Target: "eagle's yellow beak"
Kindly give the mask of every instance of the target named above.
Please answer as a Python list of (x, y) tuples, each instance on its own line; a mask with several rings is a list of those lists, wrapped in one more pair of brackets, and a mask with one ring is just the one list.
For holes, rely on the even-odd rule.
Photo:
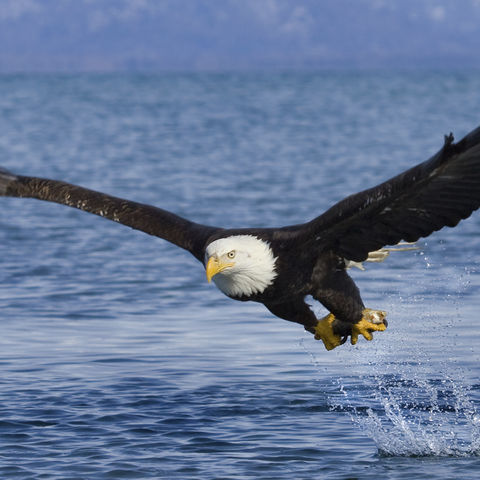
[(232, 267), (235, 263), (228, 262), (224, 262), (213, 256), (209, 258), (206, 267), (206, 271), (207, 281), (211, 283), (211, 280), (214, 276), (227, 268)]

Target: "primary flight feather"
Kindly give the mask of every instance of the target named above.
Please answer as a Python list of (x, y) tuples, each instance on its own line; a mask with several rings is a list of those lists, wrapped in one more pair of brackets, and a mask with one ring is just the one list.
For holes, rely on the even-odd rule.
[[(445, 226), (453, 227), (480, 207), (480, 126), (456, 144), (452, 135), (446, 136), (443, 147), (430, 159), (377, 186), (347, 197), (310, 222), (280, 228), (226, 229), (195, 223), (162, 209), (112, 196), (60, 181), (19, 175), (0, 169), (0, 196), (27, 197), (60, 203), (104, 217), (166, 240), (188, 251), (204, 264), (208, 281), (212, 280), (223, 293), (236, 300), (261, 302), (277, 317), (301, 324), (330, 350), (343, 343), (349, 336), (354, 345), (360, 335), (371, 341), (373, 331), (382, 331), (386, 329), (385, 311), (366, 309), (357, 287), (347, 272), (348, 267), (368, 260), (377, 261), (389, 253), (385, 245), (395, 245), (402, 241), (414, 242)], [(318, 320), (304, 300), (310, 294), (331, 312)]]

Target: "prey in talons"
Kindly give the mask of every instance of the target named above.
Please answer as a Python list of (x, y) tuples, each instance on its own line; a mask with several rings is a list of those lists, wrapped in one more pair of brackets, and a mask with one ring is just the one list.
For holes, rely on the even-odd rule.
[(386, 330), (388, 323), (386, 319), (386, 312), (384, 311), (365, 308), (362, 313), (362, 318), (356, 323), (352, 324), (348, 324), (339, 320), (331, 313), (319, 320), (314, 330), (314, 335), (316, 340), (321, 340), (327, 350), (331, 350), (345, 343), (350, 335), (350, 341), (352, 345), (356, 344), (361, 334), (367, 341), (373, 340), (373, 332), (377, 331), (380, 332)]

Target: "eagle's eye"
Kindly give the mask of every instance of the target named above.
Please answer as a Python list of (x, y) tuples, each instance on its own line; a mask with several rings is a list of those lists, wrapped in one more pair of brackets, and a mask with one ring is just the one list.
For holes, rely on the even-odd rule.
[(234, 258), (236, 253), (235, 250), (231, 250), (233, 251), (228, 252), (227, 257), (231, 259), (233, 259)]

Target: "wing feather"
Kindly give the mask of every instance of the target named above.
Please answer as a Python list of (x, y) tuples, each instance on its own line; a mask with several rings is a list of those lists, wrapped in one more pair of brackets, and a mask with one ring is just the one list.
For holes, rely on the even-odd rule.
[(24, 176), (18, 176), (4, 170), (0, 169), (0, 195), (16, 197), (27, 197), (54, 202), (76, 208), (103, 217), (166, 240), (190, 252), (199, 260), (203, 262), (204, 248), (208, 238), (221, 229), (195, 223), (165, 210), (152, 206), (116, 197), (68, 183), (55, 180)]
[(430, 159), (375, 187), (345, 198), (320, 216), (303, 226), (303, 235), (309, 238), (315, 238), (347, 259), (355, 261), (365, 261), (369, 252), (377, 250), (386, 245), (392, 245), (401, 241), (414, 242), (446, 226), (453, 227), (480, 207), (480, 126), (454, 145), (452, 135), (445, 137), (445, 143), (442, 149)]

